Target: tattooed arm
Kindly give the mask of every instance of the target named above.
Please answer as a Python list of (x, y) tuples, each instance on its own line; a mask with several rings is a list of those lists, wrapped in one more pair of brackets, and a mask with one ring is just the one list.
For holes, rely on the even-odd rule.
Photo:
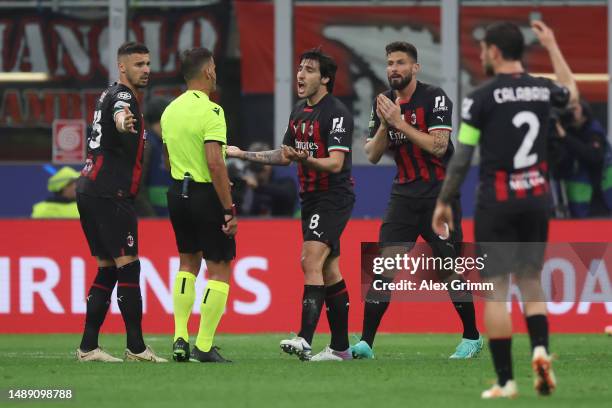
[(472, 158), (475, 150), (475, 146), (459, 143), (455, 152), (447, 168), (447, 174), (440, 193), (438, 197), (438, 201), (447, 204), (451, 203), (458, 193), (468, 171), (470, 167)]
[(285, 166), (290, 164), (291, 160), (285, 155), (282, 149), (278, 149), (267, 151), (255, 152), (243, 151), (237, 147), (233, 146), (227, 146), (227, 156), (253, 162), (272, 165), (281, 165)]
[(431, 152), (433, 155), (439, 158), (443, 157), (447, 150), (450, 136), (450, 132), (446, 130), (433, 130), (429, 132), (429, 135), (433, 137), (433, 144)]
[(475, 146), (459, 143), (457, 149), (452, 158), (447, 169), (447, 174), (440, 193), (437, 200), (432, 220), (432, 230), (442, 237), (448, 237), (449, 230), (454, 231), (453, 215), (451, 204), (450, 204), (457, 195), (462, 184), (469, 169), (473, 155), (475, 150)]

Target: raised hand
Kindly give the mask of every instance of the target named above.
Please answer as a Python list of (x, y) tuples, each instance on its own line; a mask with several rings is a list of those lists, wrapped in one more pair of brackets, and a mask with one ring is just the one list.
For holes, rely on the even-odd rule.
[(136, 121), (136, 120), (133, 113), (131, 112), (127, 106), (124, 106), (123, 111), (124, 115), (122, 120), (121, 125), (122, 132), (128, 132), (137, 134), (138, 132), (135, 127)]
[(382, 94), (379, 94), (377, 98), (377, 105), (380, 112), (383, 115), (384, 119), (390, 126), (397, 127), (401, 120), (401, 110), (399, 104), (399, 99), (394, 103), (388, 98)]
[(545, 22), (535, 20), (531, 22), (531, 26), (533, 31), (537, 37), (542, 46), (548, 49), (556, 45), (556, 41), (553, 30), (544, 23)]

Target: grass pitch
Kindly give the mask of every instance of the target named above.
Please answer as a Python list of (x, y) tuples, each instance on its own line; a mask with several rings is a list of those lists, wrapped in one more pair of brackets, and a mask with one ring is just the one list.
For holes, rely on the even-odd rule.
[[(515, 336), (513, 343), (514, 369), (520, 394), (517, 400), (483, 401), (478, 397), (494, 377), (489, 351), (486, 347), (479, 358), (466, 361), (447, 360), (459, 340), (457, 335), (378, 335), (375, 360), (346, 362), (304, 363), (281, 352), (277, 345), (284, 335), (268, 334), (264, 335), (218, 335), (216, 341), (224, 356), (234, 360), (233, 364), (170, 363), (166, 364), (128, 363), (119, 364), (77, 363), (72, 355), (80, 339), (79, 335), (0, 335), (0, 408), (11, 406), (30, 407), (38, 406), (95, 407), (239, 407), (328, 408), (349, 407), (353, 408), (510, 406), (515, 407), (593, 407), (608, 406), (612, 400), (612, 337), (601, 335), (553, 335), (552, 350), (559, 356), (554, 366), (558, 381), (558, 391), (551, 397), (537, 397), (533, 391), (528, 337), (524, 335)], [(8, 388), (72, 388), (75, 397), (70, 401), (8, 402), (5, 397)], [(124, 335), (101, 335), (101, 344), (115, 356), (123, 356)], [(160, 355), (170, 358), (171, 337), (149, 335), (144, 338)], [(313, 349), (318, 352), (328, 340), (328, 335), (316, 335)]]

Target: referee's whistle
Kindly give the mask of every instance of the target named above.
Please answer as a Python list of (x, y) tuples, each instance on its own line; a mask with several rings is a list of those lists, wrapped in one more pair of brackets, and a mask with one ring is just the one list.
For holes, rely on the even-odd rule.
[(181, 196), (181, 197), (185, 199), (189, 198), (189, 181), (193, 179), (189, 172), (185, 172), (182, 185)]

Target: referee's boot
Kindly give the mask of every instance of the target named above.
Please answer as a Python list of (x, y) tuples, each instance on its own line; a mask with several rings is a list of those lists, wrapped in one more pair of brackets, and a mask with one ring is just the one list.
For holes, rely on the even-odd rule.
[(199, 350), (195, 345), (190, 355), (189, 361), (195, 362), (210, 363), (230, 363), (233, 361), (223, 358), (219, 353), (220, 348), (216, 346), (212, 346), (210, 350), (206, 352)]
[(180, 337), (173, 343), (173, 360), (177, 362), (188, 362), (190, 358), (190, 348), (189, 344), (186, 340)]

